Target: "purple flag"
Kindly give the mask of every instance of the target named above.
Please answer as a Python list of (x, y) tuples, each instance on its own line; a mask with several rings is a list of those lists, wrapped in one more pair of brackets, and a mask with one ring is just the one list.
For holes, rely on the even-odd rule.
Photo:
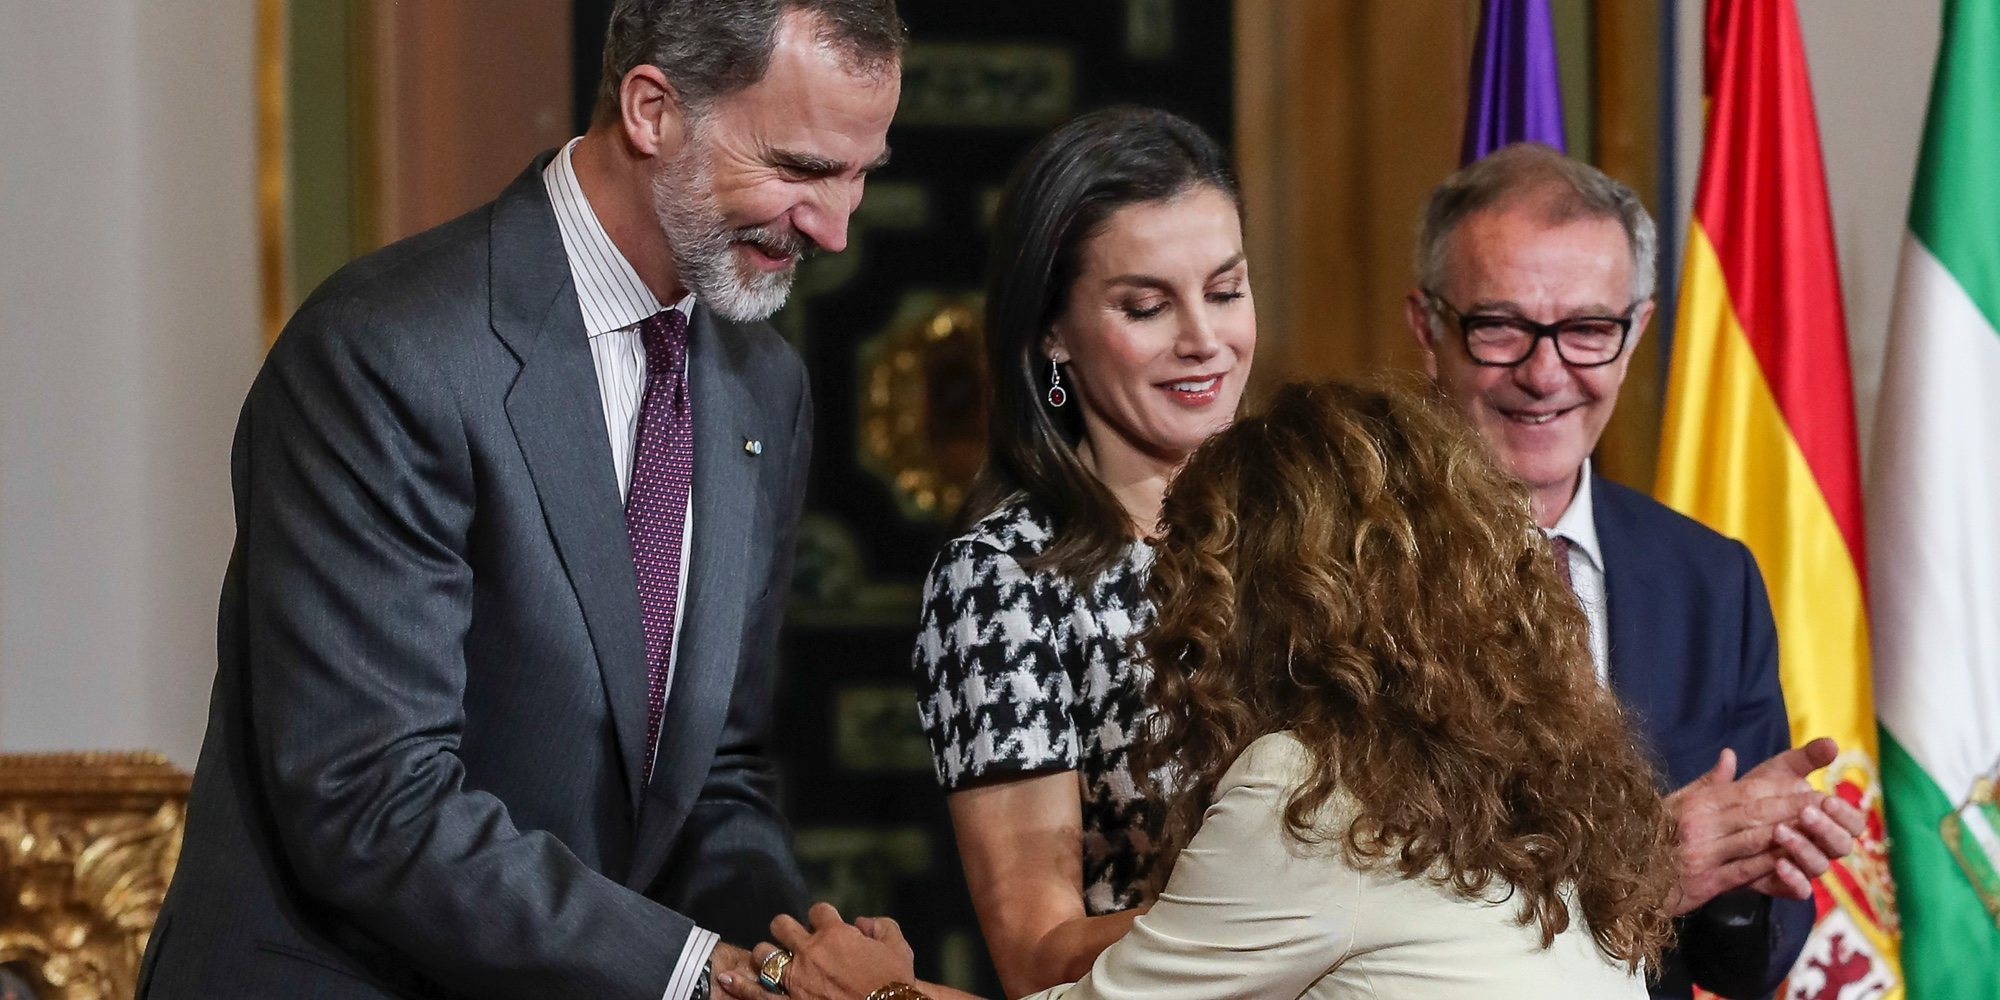
[(1468, 163), (1513, 142), (1533, 141), (1566, 151), (1566, 144), (1556, 48), (1548, 0), (1485, 0), (1473, 59), (1468, 108), (1461, 152), (1461, 164)]

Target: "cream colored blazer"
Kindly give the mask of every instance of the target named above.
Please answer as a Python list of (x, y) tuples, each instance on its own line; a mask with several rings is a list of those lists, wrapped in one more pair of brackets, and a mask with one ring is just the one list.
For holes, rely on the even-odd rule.
[(1536, 930), (1516, 924), (1516, 904), (1470, 902), (1426, 883), (1355, 870), (1329, 845), (1301, 845), (1282, 829), (1282, 809), (1306, 771), (1306, 750), (1290, 734), (1274, 734), (1256, 741), (1227, 772), (1197, 834), (1180, 856), (1161, 897), (1124, 938), (1105, 950), (1082, 981), (1037, 993), (1031, 1000), (1135, 1000), (1139, 998), (1396, 998), (1400, 1000), (1646, 1000), (1644, 983), (1601, 953), (1577, 913), (1568, 929), (1544, 950)]

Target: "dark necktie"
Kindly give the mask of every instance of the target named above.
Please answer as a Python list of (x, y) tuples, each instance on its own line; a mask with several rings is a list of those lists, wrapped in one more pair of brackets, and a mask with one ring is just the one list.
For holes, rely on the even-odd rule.
[(648, 672), (646, 741), (643, 753), (642, 781), (649, 783), (670, 676), (677, 596), (683, 568), (683, 534), (692, 481), (694, 442), (687, 374), (688, 342), (685, 317), (676, 310), (665, 310), (641, 322), (640, 333), (646, 359), (645, 385), (638, 416), (634, 460), (625, 513), (640, 602)]
[(1565, 586), (1573, 591), (1574, 587), (1569, 556), (1571, 545), (1570, 541), (1565, 537), (1560, 535), (1553, 535), (1548, 537), (1550, 546), (1553, 551), (1557, 568)]

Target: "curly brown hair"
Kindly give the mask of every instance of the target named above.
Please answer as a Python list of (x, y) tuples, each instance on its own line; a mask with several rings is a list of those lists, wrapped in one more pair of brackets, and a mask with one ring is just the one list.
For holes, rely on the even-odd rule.
[[(1213, 437), (1192, 456), (1167, 493), (1150, 589), (1159, 616), (1140, 640), (1153, 668), (1148, 699), (1158, 710), (1141, 753), (1142, 774), (1165, 767), (1177, 776), (1158, 870), (1164, 872), (1192, 836), (1228, 767), (1258, 737), (1288, 730), (1310, 751), (1310, 771), (1285, 808), (1285, 828), (1301, 843), (1336, 843), (1354, 866), (1430, 881), (1471, 900), (1509, 889), (1520, 902), (1520, 923), (1539, 925), (1544, 948), (1568, 926), (1570, 892), (1602, 951), (1633, 968), (1656, 959), (1672, 934), (1666, 903), (1678, 876), (1667, 812), (1620, 708), (1595, 678), (1586, 642), (1587, 621), (1559, 575), (1523, 489), (1502, 471), (1467, 424), (1430, 394), (1395, 382), (1294, 384), (1275, 393), (1268, 410)], [(1328, 829), (1322, 816), (1338, 792), (1351, 796), (1354, 820), (1344, 829)]]

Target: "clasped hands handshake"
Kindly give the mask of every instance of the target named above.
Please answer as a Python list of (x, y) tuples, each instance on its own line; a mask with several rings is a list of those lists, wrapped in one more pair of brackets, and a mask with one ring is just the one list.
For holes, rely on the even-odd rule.
[(808, 914), (811, 930), (789, 915), (779, 915), (770, 926), (775, 943), (759, 944), (751, 953), (719, 944), (713, 966), (717, 994), (745, 1000), (769, 1000), (779, 995), (766, 990), (757, 977), (760, 967), (771, 973), (771, 953), (781, 950), (793, 957), (775, 973), (784, 993), (793, 1000), (849, 1000), (868, 996), (888, 983), (914, 983), (913, 952), (895, 920), (885, 917), (859, 917), (850, 925), (830, 903), (815, 904)]

